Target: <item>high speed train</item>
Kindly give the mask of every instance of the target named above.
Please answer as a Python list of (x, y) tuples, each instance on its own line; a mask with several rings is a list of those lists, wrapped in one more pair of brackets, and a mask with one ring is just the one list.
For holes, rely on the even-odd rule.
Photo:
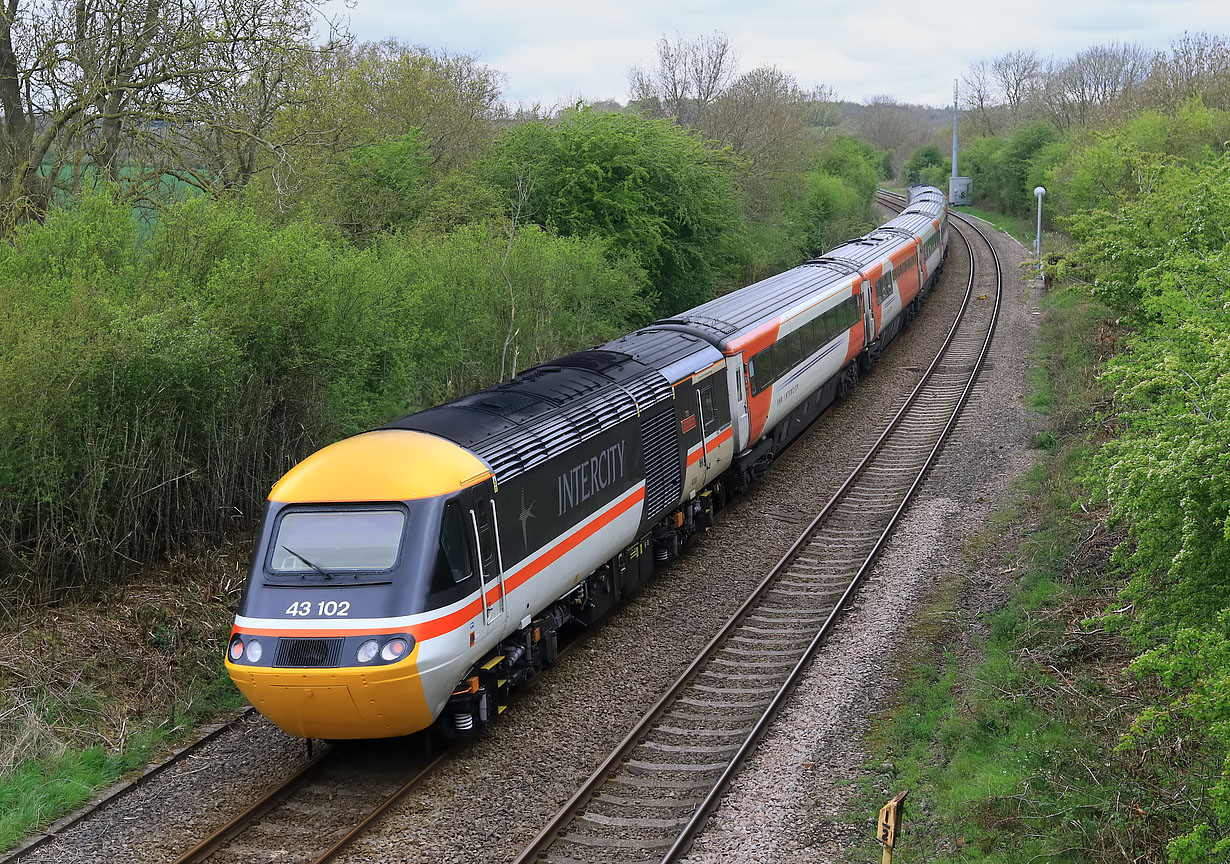
[(268, 496), (249, 575), (227, 650), (226, 669), (241, 691), (259, 711), (291, 735), (327, 739), (395, 737), (433, 726), (461, 736), (475, 732), (501, 711), (510, 690), (556, 659), (561, 632), (592, 624), (678, 554), (688, 536), (711, 525), (714, 513), (767, 468), (778, 453), (856, 380), (917, 310), (943, 267), (949, 233), (947, 200), (935, 187), (915, 187), (905, 211), (874, 231), (811, 261), (608, 343), (525, 371), (516, 378), (325, 447), (286, 472)]

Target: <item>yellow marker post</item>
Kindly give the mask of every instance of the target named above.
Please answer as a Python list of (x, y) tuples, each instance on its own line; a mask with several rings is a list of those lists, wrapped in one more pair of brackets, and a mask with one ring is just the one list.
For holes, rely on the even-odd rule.
[(898, 832), (904, 817), (903, 803), (908, 793), (908, 789), (898, 794), (881, 808), (879, 814), (877, 840), (883, 848), (882, 864), (891, 864), (893, 851)]

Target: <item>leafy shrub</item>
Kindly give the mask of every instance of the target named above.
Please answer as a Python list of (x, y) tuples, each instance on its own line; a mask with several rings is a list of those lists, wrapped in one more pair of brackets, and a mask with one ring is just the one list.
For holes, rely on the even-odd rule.
[(729, 151), (714, 150), (679, 125), (637, 114), (601, 113), (584, 108), (568, 112), (556, 123), (530, 122), (509, 129), (496, 145), (487, 171), (508, 197), (511, 211), (569, 237), (602, 237), (615, 251), (632, 256), (649, 275), (659, 314), (671, 314), (710, 299), (729, 260), (727, 241), (739, 222), (739, 198), (735, 180), (740, 163)]
[(1230, 848), (1230, 681), (1226, 669), (1230, 608), (1230, 455), (1230, 254), (1224, 227), (1230, 223), (1230, 162), (1225, 156), (1196, 165), (1156, 154), (1149, 159), (1158, 181), (1130, 191), (1116, 209), (1083, 211), (1069, 220), (1076, 244), (1065, 268), (1086, 278), (1094, 290), (1126, 311), (1136, 327), (1123, 352), (1109, 360), (1103, 379), (1113, 392), (1117, 434), (1093, 457), (1088, 478), (1098, 496), (1108, 500), (1113, 518), (1127, 527), (1129, 539), (1115, 554), (1129, 576), (1122, 593), (1133, 613), (1127, 631), (1148, 649), (1133, 665), (1133, 670), (1162, 684), (1161, 698), (1137, 717), (1124, 745), (1172, 753), (1173, 767), (1192, 778), (1214, 776), (1207, 801), (1193, 800), (1183, 818), (1190, 830), (1170, 842), (1171, 857), (1181, 862), (1223, 859)]
[(942, 172), (949, 163), (943, 156), (935, 145), (925, 145), (914, 152), (905, 162), (903, 168), (903, 178), (908, 185), (915, 185), (926, 181), (933, 175), (936, 169)]
[(149, 241), (142, 241), (127, 207), (101, 193), (16, 233), (0, 255), (0, 331), (0, 580), (35, 599), (62, 585), (103, 580), (141, 562), (251, 528), (265, 493), (282, 472), (321, 445), (544, 359), (618, 334), (643, 315), (644, 273), (598, 240), (557, 238), (533, 226), (512, 234), (478, 225), (426, 241), (392, 236), (361, 250), (313, 223), (273, 224), (241, 206), (198, 199), (168, 209)]

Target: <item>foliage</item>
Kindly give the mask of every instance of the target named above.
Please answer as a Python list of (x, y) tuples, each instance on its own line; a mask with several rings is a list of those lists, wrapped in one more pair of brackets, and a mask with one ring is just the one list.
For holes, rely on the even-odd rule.
[(870, 145), (850, 136), (838, 136), (822, 148), (817, 156), (815, 168), (823, 173), (845, 179), (860, 197), (870, 202), (881, 180), (892, 176), (884, 173), (887, 160), (891, 160), (891, 153), (877, 150)]
[(1010, 214), (1023, 214), (1031, 211), (1035, 201), (1029, 181), (1032, 161), (1050, 145), (1058, 141), (1059, 135), (1051, 124), (1040, 121), (1019, 126), (1006, 138), (985, 137), (976, 140), (959, 153), (960, 169), (963, 175), (972, 177), (974, 194), (977, 200)]
[[(219, 193), (243, 186), (284, 144), (272, 130), (274, 114), (292, 99), (290, 81), (314, 57), (332, 51), (341, 35), (320, 14), (321, 0), (183, 0), (174, 4), (151, 0), (136, 5), (123, 0), (11, 2), (0, 22), (0, 224), (10, 226), (43, 216), (58, 191), (74, 194), (98, 177), (120, 184), (131, 198), (155, 204), (166, 175)], [(313, 45), (314, 30), (325, 44)]]
[(903, 167), (903, 178), (907, 185), (915, 185), (925, 182), (930, 182), (936, 168), (942, 171), (947, 167), (948, 162), (940, 152), (937, 146), (930, 144), (918, 149), (907, 159)]
[(378, 233), (407, 225), (422, 213), (430, 160), (425, 141), (415, 128), (406, 134), (380, 143), (357, 147), (345, 155), (338, 167), (331, 191), (335, 197), (336, 207), (331, 209), (333, 221), (349, 236), (357, 240), (369, 240)]
[(0, 251), (0, 324), (0, 573), (6, 586), (40, 598), (59, 585), (95, 579), (183, 547), (219, 539), (251, 525), (269, 485), (294, 462), (336, 437), (369, 428), (403, 412), (482, 385), (527, 363), (617, 335), (643, 316), (643, 273), (595, 239), (560, 239), (528, 226), (514, 233), (478, 226), (433, 238), (387, 237), (369, 249), (357, 249), (310, 222), (277, 225), (240, 206), (195, 199), (170, 209), (149, 241), (142, 243), (127, 208), (104, 193), (20, 231)]
[(1158, 705), (1146, 708), (1136, 718), (1124, 744), (1150, 748), (1161, 747), (1172, 759), (1190, 761), (1195, 752), (1204, 781), (1212, 783), (1193, 804), (1202, 817), (1188, 832), (1172, 840), (1167, 848), (1172, 859), (1183, 864), (1226, 859), (1230, 854), (1230, 768), (1230, 609), (1224, 609), (1211, 622), (1211, 628), (1183, 627), (1177, 630), (1170, 641), (1145, 653), (1135, 660), (1131, 668), (1137, 675), (1160, 682), (1166, 694)]
[(1091, 460), (1088, 479), (1097, 498), (1108, 501), (1112, 519), (1125, 526), (1130, 539), (1117, 549), (1117, 560), (1130, 576), (1122, 592), (1133, 617), (1111, 616), (1107, 622), (1124, 627), (1147, 651), (1133, 666), (1138, 673), (1160, 681), (1170, 695), (1140, 715), (1127, 742), (1186, 749), (1217, 765), (1208, 803), (1192, 802), (1188, 830), (1170, 846), (1176, 860), (1207, 860), (1230, 845), (1230, 691), (1223, 662), (1230, 596), (1230, 460), (1225, 444), (1230, 437), (1230, 251), (1224, 229), (1230, 222), (1230, 158), (1224, 156), (1198, 164), (1153, 153), (1146, 160), (1157, 180), (1145, 186), (1128, 180), (1118, 191), (1118, 209), (1083, 211), (1069, 220), (1076, 245), (1061, 270), (1082, 276), (1094, 291), (1129, 313), (1136, 329), (1121, 353), (1108, 362), (1103, 380), (1113, 394), (1117, 433)]
[(738, 223), (739, 201), (735, 178), (741, 163), (727, 151), (717, 151), (669, 120), (656, 120), (637, 114), (599, 113), (583, 108), (568, 112), (555, 123), (531, 122), (509, 129), (498, 142), (489, 175), (507, 195), (513, 212), (567, 236), (607, 238), (615, 249), (633, 256), (650, 276), (659, 314), (671, 314), (710, 299), (728, 260), (725, 244)]
[(1163, 181), (1160, 171), (1164, 163), (1192, 165), (1223, 152), (1230, 137), (1230, 112), (1206, 108), (1198, 98), (1185, 103), (1174, 113), (1145, 110), (1112, 129), (1094, 131), (1074, 138), (1066, 150), (1057, 152), (1049, 164), (1035, 166), (1045, 173), (1045, 185), (1055, 193), (1047, 203), (1062, 215), (1099, 210), (1113, 211), (1121, 204), (1148, 194)]
[(870, 230), (876, 223), (869, 207), (877, 186), (877, 173), (880, 154), (852, 139), (839, 137), (810, 153), (810, 164), (803, 170), (773, 177), (752, 173), (744, 179), (744, 223), (732, 247), (732, 256), (739, 266), (735, 283), (739, 287), (794, 266), (846, 240)]

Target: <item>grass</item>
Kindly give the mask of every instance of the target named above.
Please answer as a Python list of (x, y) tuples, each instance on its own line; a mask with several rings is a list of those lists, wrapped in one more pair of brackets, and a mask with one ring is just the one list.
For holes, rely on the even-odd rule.
[[(1016, 575), (1006, 605), (984, 618), (984, 635), (969, 636), (977, 621), (963, 617), (958, 599), (970, 589), (960, 571), (946, 574), (917, 630), (912, 658), (903, 662), (905, 683), (895, 706), (877, 720), (870, 739), (865, 781), (848, 817), (855, 822), (882, 804), (882, 788), (911, 789), (905, 831), (897, 851), (906, 861), (1017, 862), (1071, 862), (1158, 859), (1165, 829), (1136, 802), (1147, 801), (1149, 782), (1133, 759), (1114, 746), (1139, 698), (1120, 674), (1131, 653), (1118, 637), (1081, 623), (1105, 607), (1112, 595), (1105, 565), (1114, 541), (1098, 531), (1102, 518), (1073, 505), (1083, 497), (1079, 479), (1090, 446), (1087, 423), (1102, 399), (1094, 378), (1101, 354), (1115, 342), (1107, 310), (1068, 290), (1047, 295), (1040, 348), (1035, 358), (1028, 404), (1045, 417), (1036, 463), (1018, 485), (1016, 500), (996, 514), (963, 551), (967, 566), (953, 569), (977, 572), (980, 556)], [(873, 861), (879, 850), (869, 841), (852, 849), (848, 860)], [(1020, 542), (1006, 545), (1002, 537), (1020, 535)]]
[(134, 731), (126, 735), (118, 747), (73, 745), (45, 746), (39, 755), (21, 760), (0, 776), (0, 852), (11, 847), (33, 830), (51, 823), (88, 801), (93, 795), (138, 770), (200, 723), (226, 710), (238, 707), (243, 701), (222, 672), (220, 659), (216, 677), (194, 689), (188, 701), (176, 706), (169, 721), (153, 726), (140, 722)]
[(957, 213), (982, 219), (1008, 234), (1026, 246), (1032, 248), (1035, 239), (1036, 227), (1036, 222), (1030, 218), (1018, 217), (986, 209), (963, 205), (953, 208)]
[(101, 790), (137, 770), (200, 723), (244, 702), (223, 671), (222, 654), (242, 573), (242, 559), (231, 549), (217, 549), (192, 557), (184, 556), (124, 587), (95, 597), (39, 608), (26, 608), (0, 622), (0, 726), (0, 853), (26, 835), (72, 811)]

